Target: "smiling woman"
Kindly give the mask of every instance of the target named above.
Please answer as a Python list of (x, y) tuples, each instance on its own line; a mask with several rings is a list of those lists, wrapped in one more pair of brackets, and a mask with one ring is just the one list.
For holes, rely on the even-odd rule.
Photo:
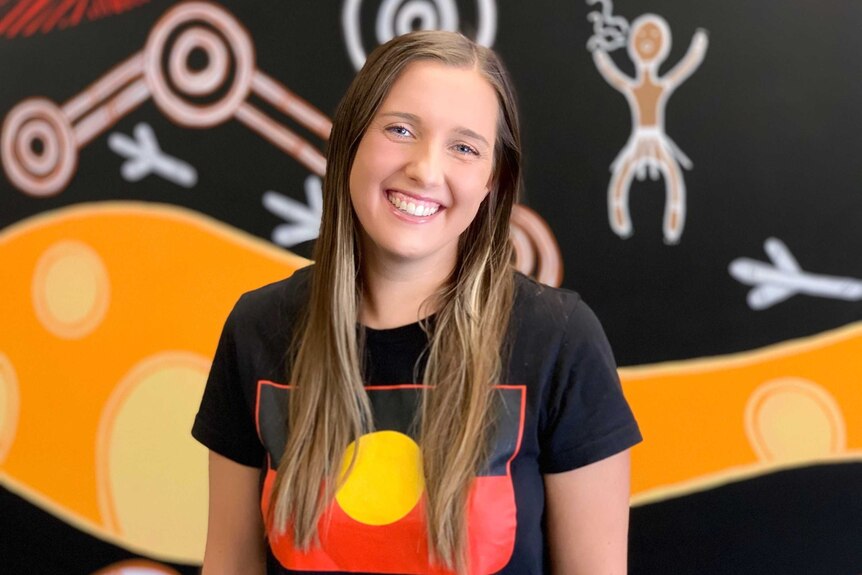
[(413, 32), (388, 42), (372, 53), (344, 96), (334, 118), (324, 185), (324, 207), (314, 266), (242, 296), (227, 320), (192, 433), (210, 449), (210, 514), (204, 573), (269, 573), (608, 574), (625, 572), (629, 482), (628, 448), (640, 440), (638, 428), (623, 396), (608, 343), (594, 315), (574, 292), (549, 288), (513, 271), (508, 222), (521, 185), (520, 132), (511, 83), (497, 55), (456, 33)]

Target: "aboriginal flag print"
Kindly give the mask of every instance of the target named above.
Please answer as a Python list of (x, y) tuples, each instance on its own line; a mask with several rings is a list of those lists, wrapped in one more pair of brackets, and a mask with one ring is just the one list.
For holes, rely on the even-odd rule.
[[(415, 416), (421, 400), (423, 385), (366, 386), (375, 420), (375, 431), (361, 437), (354, 466), (319, 522), (320, 545), (304, 553), (294, 547), (290, 528), (283, 533), (269, 532), (272, 552), (282, 566), (291, 570), (330, 572), (425, 574), (443, 575), (450, 571), (429, 563), (425, 525), (424, 492)], [(515, 498), (510, 466), (520, 447), (525, 417), (525, 387), (497, 386), (495, 411), (497, 416), (489, 459), (474, 481), (468, 500), (469, 549), (472, 572), (479, 574), (496, 573), (508, 563), (514, 547), (517, 524)], [(261, 503), (263, 511), (267, 508), (280, 456), (284, 449), (286, 412), (291, 387), (268, 381), (259, 381), (256, 414), (259, 434), (266, 449), (268, 462)], [(356, 447), (351, 443), (346, 452), (344, 470)]]

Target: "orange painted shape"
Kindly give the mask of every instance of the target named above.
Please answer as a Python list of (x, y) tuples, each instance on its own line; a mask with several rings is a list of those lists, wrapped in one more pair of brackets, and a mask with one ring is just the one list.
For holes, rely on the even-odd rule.
[[(802, 340), (784, 343), (761, 350), (705, 360), (682, 361), (651, 367), (624, 368), (620, 370), (626, 395), (635, 413), (644, 436), (644, 442), (633, 449), (632, 487), (635, 500), (657, 490), (674, 491), (712, 482), (766, 472), (777, 467), (805, 464), (832, 457), (862, 458), (862, 361), (862, 322)], [(828, 423), (817, 424), (819, 429), (833, 430), (837, 437), (822, 444), (830, 446), (821, 457), (796, 458), (788, 456), (767, 461), (759, 457), (746, 429), (746, 411), (753, 400), (759, 406), (757, 393), (766, 383), (788, 379), (809, 382), (819, 390), (816, 405), (834, 404), (838, 407), (818, 410)]]
[[(111, 393), (129, 370), (143, 359), (167, 351), (184, 351), (211, 359), (223, 322), (240, 293), (282, 278), (309, 262), (204, 216), (184, 209), (130, 201), (85, 205), (53, 211), (21, 222), (0, 232), (0, 259), (8, 273), (0, 308), (4, 327), (0, 332), (0, 350), (17, 375), (20, 410), (15, 437), (0, 468), (2, 474), (80, 519), (101, 524), (96, 476), (96, 441), (99, 423)], [(51, 247), (70, 241), (88, 247), (104, 266), (110, 281), (110, 304), (95, 324), (72, 339), (62, 338), (48, 330), (34, 311), (32, 288), (39, 261)]]

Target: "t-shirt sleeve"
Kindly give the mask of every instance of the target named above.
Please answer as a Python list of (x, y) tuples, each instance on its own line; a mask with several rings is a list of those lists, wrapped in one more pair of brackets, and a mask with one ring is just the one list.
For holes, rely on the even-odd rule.
[(200, 406), (192, 427), (192, 435), (208, 448), (240, 464), (259, 468), (264, 462), (264, 451), (256, 431), (253, 408), (248, 395), (243, 392), (243, 378), (237, 346), (237, 311), (234, 307), (224, 326), (213, 361)]
[(600, 323), (590, 308), (580, 300), (571, 312), (557, 365), (559, 370), (552, 382), (546, 408), (540, 463), (542, 473), (557, 473), (576, 469), (618, 453), (641, 441), (642, 437), (632, 412), (623, 394), (611, 349)]

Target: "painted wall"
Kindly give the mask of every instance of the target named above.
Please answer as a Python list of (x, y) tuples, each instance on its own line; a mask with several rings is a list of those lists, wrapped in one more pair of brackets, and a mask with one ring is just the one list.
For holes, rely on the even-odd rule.
[(202, 556), (206, 515), (206, 452), (188, 434), (223, 320), (241, 292), (288, 275), (307, 263), (319, 220), (324, 147), (336, 103), (371, 47), (414, 25), (458, 29), (499, 51), (518, 87), (525, 133), (526, 192), (512, 225), (519, 266), (547, 282), (578, 290), (600, 316), (616, 352), (625, 389), (646, 439), (633, 453), (631, 573), (862, 573), (862, 197), (858, 190), (862, 119), (861, 5), (857, 3), (628, 1), (378, 0), (182, 3), (165, 0), (14, 0), (0, 4), (0, 357), (0, 561), (10, 573), (193, 573)]

